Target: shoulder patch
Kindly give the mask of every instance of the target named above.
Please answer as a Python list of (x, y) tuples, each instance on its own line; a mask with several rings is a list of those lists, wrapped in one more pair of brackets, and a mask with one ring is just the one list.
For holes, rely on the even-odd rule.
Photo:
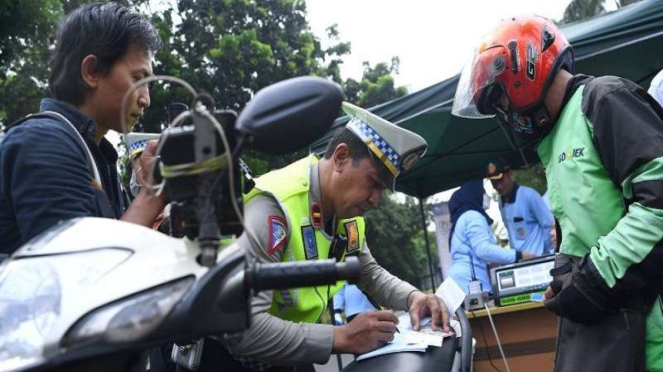
[(304, 243), (304, 248), (306, 260), (309, 260), (318, 258), (318, 252), (316, 239), (315, 234), (315, 229), (310, 225), (306, 226), (302, 226), (302, 239)]
[(359, 241), (359, 234), (357, 222), (358, 221), (355, 220), (344, 223), (344, 228), (345, 226), (348, 242), (347, 253), (351, 253), (359, 250), (360, 246)]
[(268, 221), (270, 232), (270, 242), (267, 254), (271, 256), (272, 255), (282, 249), (286, 245), (287, 239), (287, 232), (286, 221), (282, 217), (275, 215), (268, 215)]

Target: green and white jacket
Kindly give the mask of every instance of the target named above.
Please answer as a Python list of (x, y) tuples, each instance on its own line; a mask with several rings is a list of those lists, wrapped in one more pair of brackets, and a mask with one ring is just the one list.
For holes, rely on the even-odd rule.
[(631, 296), (642, 296), (651, 307), (647, 320), (646, 347), (646, 364), (649, 371), (663, 371), (663, 319), (661, 297), (663, 290), (663, 108), (639, 86), (627, 80), (610, 76), (597, 78), (577, 75), (569, 83), (562, 112), (555, 125), (539, 144), (537, 150), (546, 170), (551, 207), (562, 231), (560, 252), (577, 257), (589, 256), (588, 269), (582, 272), (593, 289), (588, 295), (591, 301), (606, 307), (616, 307)]

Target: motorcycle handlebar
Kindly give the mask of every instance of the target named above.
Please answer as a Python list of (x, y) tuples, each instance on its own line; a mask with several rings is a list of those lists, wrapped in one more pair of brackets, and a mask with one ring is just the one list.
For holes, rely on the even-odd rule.
[(276, 263), (266, 264), (253, 264), (250, 272), (251, 288), (255, 291), (318, 286), (323, 285), (332, 285), (341, 280), (347, 280), (354, 283), (358, 278), (360, 270), (360, 265), (357, 257), (347, 257), (345, 262), (338, 263), (333, 259), (305, 262)]

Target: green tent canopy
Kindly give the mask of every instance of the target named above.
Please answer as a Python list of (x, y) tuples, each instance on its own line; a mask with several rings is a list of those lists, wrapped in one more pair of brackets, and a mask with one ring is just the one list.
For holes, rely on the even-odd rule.
[[(452, 116), (451, 109), (459, 75), (419, 91), (370, 109), (373, 113), (423, 136), (430, 146), (424, 158), (418, 162), (415, 168), (399, 176), (396, 190), (421, 198), (458, 186), (467, 180), (481, 178), (483, 170), (490, 158), (498, 156), (508, 159), (516, 166), (524, 165), (521, 155), (512, 149), (495, 119), (476, 120), (464, 119)], [(663, 1), (645, 0), (612, 12), (563, 27), (563, 31), (573, 47), (576, 59), (576, 72), (597, 76), (614, 75), (626, 78), (646, 87), (657, 72), (663, 69)], [(313, 152), (322, 153), (334, 130), (345, 125), (349, 118), (345, 116), (336, 120), (331, 131), (310, 147)], [(524, 155), (528, 162), (538, 162), (534, 149), (530, 147), (525, 149)]]

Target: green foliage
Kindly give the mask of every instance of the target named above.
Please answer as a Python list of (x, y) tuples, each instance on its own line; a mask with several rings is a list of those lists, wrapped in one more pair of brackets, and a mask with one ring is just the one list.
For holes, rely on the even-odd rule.
[(540, 163), (530, 167), (513, 171), (514, 177), (517, 183), (526, 186), (531, 187), (538, 191), (542, 196), (547, 190), (547, 184), (544, 167)]
[[(565, 24), (583, 20), (594, 16), (606, 12), (606, 5), (605, 7), (606, 0), (572, 0), (565, 10), (561, 24)], [(618, 8), (640, 1), (641, 0), (609, 0), (618, 6)]]
[[(155, 73), (181, 77), (199, 90), (211, 94), (215, 99), (216, 107), (241, 110), (255, 92), (271, 84), (295, 76), (316, 75), (328, 77), (340, 82), (338, 69), (340, 57), (350, 52), (349, 44), (340, 42), (323, 51), (319, 41), (311, 32), (306, 19), (306, 5), (304, 1), (294, 0), (196, 0), (179, 0), (176, 7), (152, 16), (152, 22), (158, 27), (165, 42), (165, 48), (156, 56)], [(162, 93), (169, 85), (165, 83), (165, 87), (156, 86), (153, 90), (152, 105), (161, 109), (150, 109), (144, 121), (144, 131), (156, 132), (162, 129), (167, 120), (167, 105), (176, 99), (189, 103), (190, 98), (185, 95), (166, 96)], [(328, 29), (328, 37), (338, 41), (338, 30), (333, 26)], [(270, 159), (270, 167), (275, 162)]]
[(346, 80), (345, 87), (347, 100), (361, 107), (372, 107), (406, 95), (407, 91), (405, 87), (395, 87), (394, 80), (392, 74), (398, 74), (399, 61), (399, 57), (393, 57), (390, 65), (383, 62), (377, 64), (372, 68), (369, 62), (363, 62), (364, 70), (361, 82), (351, 79)]
[(39, 101), (46, 93), (48, 54), (49, 46), (52, 45), (58, 20), (63, 14), (63, 3), (59, 0), (0, 0), (0, 127), (17, 120), (30, 113), (38, 111)]
[[(216, 108), (226, 108), (240, 111), (257, 91), (276, 82), (295, 76), (317, 75), (330, 78), (337, 82), (341, 81), (339, 68), (342, 56), (350, 53), (350, 44), (339, 42), (337, 26), (331, 26), (327, 31), (327, 36), (334, 44), (323, 51), (319, 40), (311, 33), (306, 17), (306, 5), (304, 1), (282, 0), (275, 1), (271, 0), (179, 0), (176, 7), (152, 16), (151, 20), (159, 29), (165, 45), (163, 50), (156, 56), (155, 73), (181, 77), (199, 90), (211, 94), (216, 102)], [(157, 84), (152, 90), (152, 106), (147, 112), (139, 131), (160, 132), (167, 122), (167, 107), (172, 102), (178, 101), (188, 103), (191, 99), (185, 91), (171, 88), (170, 84)], [(280, 158), (251, 152), (242, 156), (256, 175), (284, 166), (306, 155), (306, 149)]]
[[(385, 193), (381, 203), (379, 207), (368, 212), (365, 216), (368, 246), (379, 264), (398, 277), (415, 285), (421, 285), (420, 278), (429, 275), (428, 263), (419, 206), (416, 200), (411, 197), (406, 197), (403, 203), (396, 202), (391, 194)], [(439, 265), (434, 233), (429, 233), (429, 239), (435, 268)], [(431, 221), (431, 212), (427, 209), (426, 214), (427, 224)]]

